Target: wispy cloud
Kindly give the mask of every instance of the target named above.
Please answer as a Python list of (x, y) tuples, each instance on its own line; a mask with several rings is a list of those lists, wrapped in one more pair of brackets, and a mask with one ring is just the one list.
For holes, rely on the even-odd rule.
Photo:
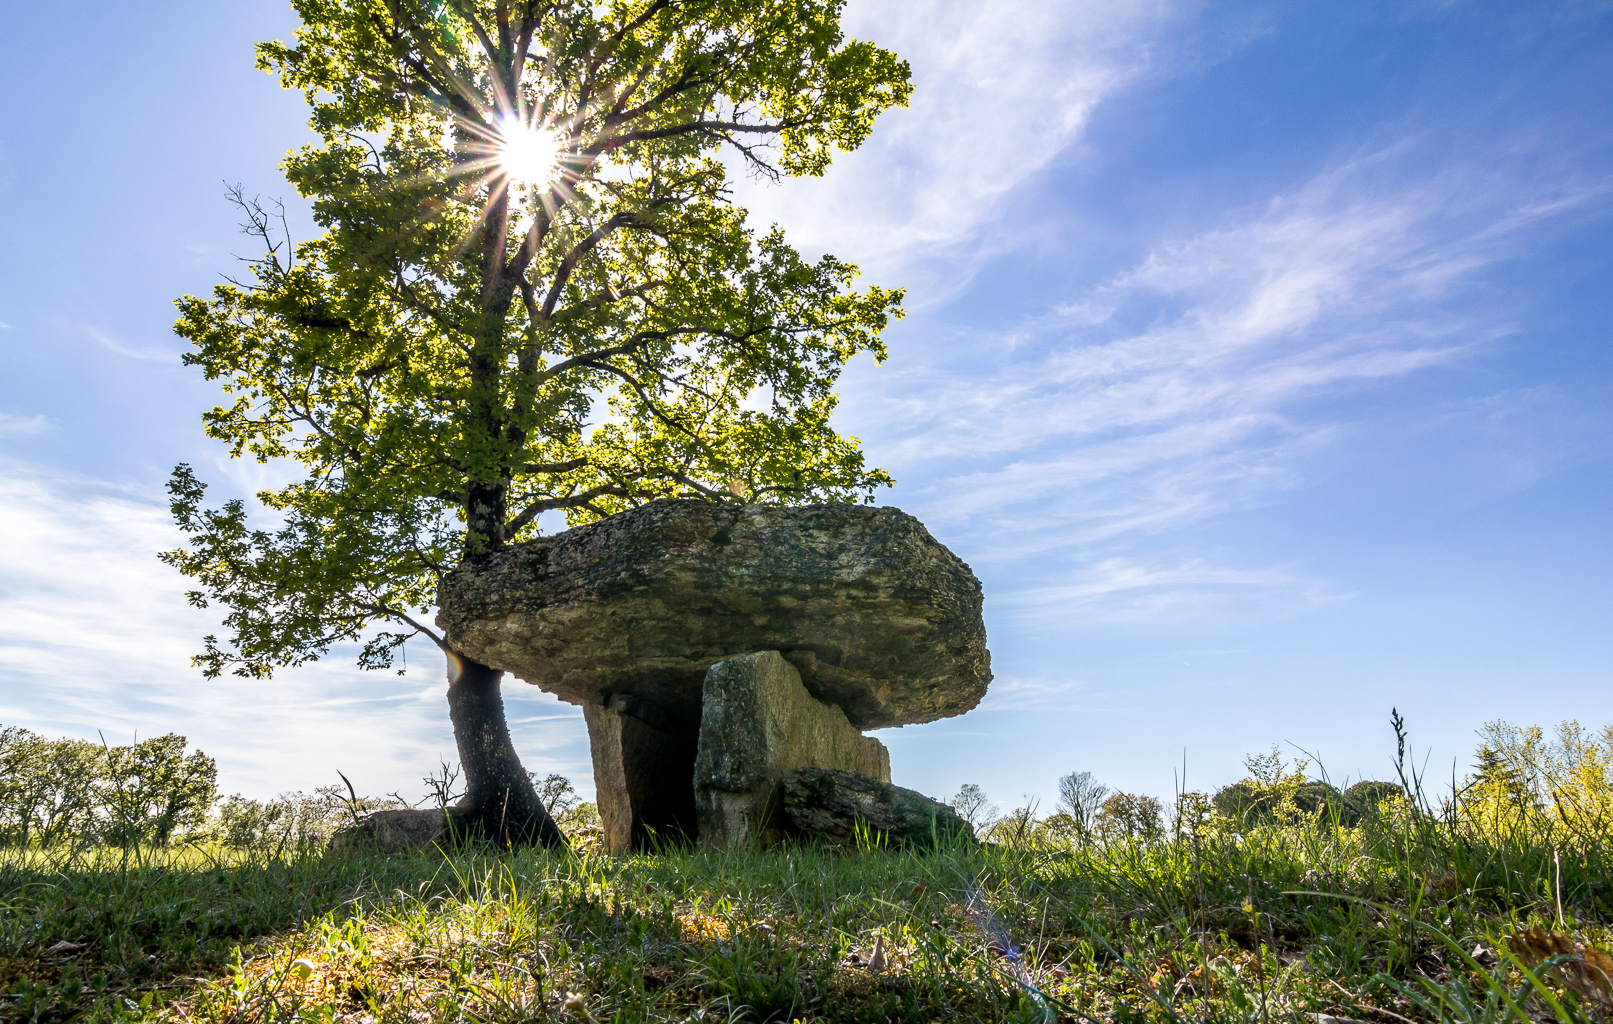
[[(938, 289), (954, 285), (978, 257), (999, 247), (990, 230), (1001, 200), (1076, 141), (1099, 104), (1144, 76), (1163, 73), (1173, 65), (1164, 34), (1190, 5), (1162, 0), (1119, 0), (1073, 6), (1014, 0), (984, 5), (957, 0), (853, 4), (846, 16), (847, 35), (873, 40), (907, 58), (914, 68), (915, 92), (910, 108), (885, 113), (863, 149), (841, 156), (823, 179), (791, 180), (781, 186), (741, 185), (739, 197), (758, 223), (784, 223), (795, 243), (808, 250), (826, 250), (859, 263), (874, 281), (899, 280), (916, 290), (918, 302), (933, 301)], [(925, 264), (945, 257), (945, 266)]]
[(1526, 227), (1597, 198), (1594, 191), (1476, 211), (1467, 201), (1472, 181), (1442, 180), (1383, 192), (1361, 187), (1384, 157), (1377, 153), (1339, 168), (1241, 218), (1187, 239), (1160, 245), (1140, 263), (1069, 297), (1055, 309), (995, 335), (965, 336), (942, 348), (949, 354), (907, 370), (881, 371), (881, 385), (896, 392), (896, 400), (857, 411), (876, 418), (890, 462), (915, 467), (929, 477), (922, 494), (932, 516), (954, 522), (1014, 519), (1020, 556), (1042, 545), (1086, 544), (1137, 531), (1157, 531), (1254, 501), (1290, 483), (1293, 459), (1327, 440), (1340, 421), (1304, 410), (1307, 402), (1449, 364), (1509, 333), (1507, 320), (1454, 301), (1481, 271), (1505, 256), (1512, 237)]
[(1288, 568), (1240, 569), (1216, 566), (1199, 557), (1167, 566), (1149, 565), (1124, 557), (1109, 557), (1081, 567), (1058, 582), (1019, 589), (995, 602), (1017, 620), (1046, 621), (1078, 617), (1084, 622), (1143, 621), (1234, 600), (1247, 602), (1249, 590), (1290, 593), (1297, 590), (1307, 593), (1313, 602), (1338, 598), (1324, 584)]
[[(93, 737), (101, 730), (112, 743), (174, 730), (220, 761), (222, 785), (260, 795), (335, 782), (338, 767), (368, 792), (417, 791), (419, 779), (443, 757), (455, 757), (436, 651), (427, 644), (412, 650), (410, 676), (361, 672), (341, 653), (312, 666), (279, 672), (272, 681), (206, 680), (188, 664), (204, 633), (217, 631), (217, 614), (189, 608), (182, 597), (190, 582), (157, 561), (156, 552), (183, 543), (158, 496), (132, 492), (92, 480), (48, 475), (11, 463), (0, 463), (0, 558), (8, 569), (0, 578), (0, 712), (6, 722), (54, 735)], [(513, 681), (505, 688), (518, 742), (532, 770), (559, 770), (585, 781), (588, 772), (580, 725), (535, 689)]]
[(22, 416), (0, 412), (0, 437), (5, 437), (36, 434), (47, 429), (49, 422), (43, 414), (38, 414), (31, 416)]
[(149, 347), (142, 348), (127, 345), (108, 334), (94, 327), (83, 325), (84, 332), (103, 347), (116, 354), (136, 360), (178, 364), (179, 354), (171, 350)]

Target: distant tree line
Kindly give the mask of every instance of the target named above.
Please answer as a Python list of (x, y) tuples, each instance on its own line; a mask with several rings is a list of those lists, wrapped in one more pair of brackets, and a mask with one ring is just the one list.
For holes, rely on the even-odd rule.
[[(448, 805), (460, 798), (459, 770), (447, 764), (424, 780), (427, 797), (413, 803), (396, 792), (382, 799), (357, 794), (350, 784), (335, 784), (258, 801), (238, 794), (219, 798), (216, 762), (202, 751), (188, 751), (186, 738), (172, 733), (123, 746), (73, 739), (49, 739), (19, 727), (0, 727), (0, 846), (96, 845), (128, 846), (202, 842), (273, 851), (322, 846), (334, 832), (375, 810)], [(1053, 814), (1039, 817), (1035, 802), (1002, 812), (977, 784), (965, 784), (949, 803), (985, 839), (1000, 843), (1051, 842), (1070, 844), (1153, 842), (1277, 825), (1351, 826), (1384, 814), (1415, 815), (1431, 808), (1417, 775), (1405, 768), (1403, 724), (1396, 715), (1399, 782), (1361, 781), (1342, 789), (1308, 775), (1309, 761), (1284, 762), (1277, 749), (1245, 759), (1246, 777), (1213, 792), (1183, 791), (1169, 806), (1153, 796), (1115, 791), (1084, 770), (1062, 776)], [(1536, 835), (1557, 844), (1613, 833), (1613, 725), (1594, 733), (1573, 720), (1559, 725), (1554, 734), (1497, 721), (1483, 726), (1472, 769), (1438, 807), (1478, 829)], [(598, 824), (597, 808), (582, 801), (565, 775), (550, 774), (530, 779), (547, 812), (569, 833)]]
[(45, 845), (71, 840), (126, 844), (143, 842), (161, 845), (205, 822), (217, 796), (215, 761), (201, 752), (185, 755), (186, 739), (173, 733), (121, 747), (70, 739), (49, 739), (18, 727), (0, 727), (0, 837), (11, 845)]
[[(0, 845), (15, 847), (56, 845), (165, 846), (180, 842), (217, 842), (240, 848), (286, 850), (324, 844), (334, 832), (373, 811), (436, 804), (444, 807), (458, 797), (458, 769), (445, 765), (439, 775), (425, 779), (428, 797), (412, 803), (396, 793), (382, 799), (357, 794), (350, 785), (334, 784), (258, 800), (237, 794), (220, 798), (215, 760), (201, 751), (187, 751), (186, 737), (169, 734), (123, 746), (68, 738), (50, 739), (19, 727), (0, 727)], [(568, 829), (588, 825), (597, 817), (592, 804), (583, 804), (565, 775), (553, 774), (531, 780), (549, 812)]]
[(1277, 749), (1245, 759), (1246, 777), (1212, 792), (1184, 791), (1168, 806), (1153, 796), (1114, 791), (1084, 770), (1062, 776), (1054, 814), (1038, 817), (1035, 803), (1004, 812), (976, 784), (964, 784), (950, 804), (985, 840), (1009, 843), (1044, 841), (1075, 843), (1151, 842), (1192, 837), (1210, 832), (1241, 833), (1266, 826), (1315, 825), (1349, 827), (1386, 814), (1412, 816), (1434, 811), (1482, 831), (1532, 837), (1556, 844), (1596, 841), (1613, 832), (1613, 725), (1594, 732), (1575, 721), (1562, 722), (1551, 736), (1541, 729), (1493, 721), (1483, 726), (1471, 771), (1449, 793), (1434, 799), (1424, 792), (1421, 779), (1408, 763), (1404, 720), (1396, 713), (1391, 716), (1397, 739), (1396, 782), (1364, 780), (1342, 788), (1308, 775), (1309, 760), (1284, 761)]
[(1074, 843), (1155, 842), (1213, 828), (1237, 830), (1267, 824), (1288, 824), (1309, 821), (1349, 826), (1381, 811), (1385, 802), (1405, 801), (1401, 785), (1365, 780), (1343, 790), (1305, 775), (1309, 763), (1302, 760), (1285, 765), (1276, 751), (1247, 758), (1248, 777), (1211, 793), (1195, 791), (1181, 792), (1171, 806), (1150, 795), (1113, 790), (1085, 770), (1060, 777), (1058, 798), (1053, 814), (1038, 818), (1035, 803), (1000, 813), (977, 784), (965, 784), (950, 804), (986, 840), (1014, 844), (1038, 839)]

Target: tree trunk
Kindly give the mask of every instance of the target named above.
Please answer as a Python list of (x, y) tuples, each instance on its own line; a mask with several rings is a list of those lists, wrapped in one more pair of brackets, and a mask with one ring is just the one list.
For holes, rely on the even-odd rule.
[(461, 821), (477, 833), (503, 846), (537, 844), (558, 848), (567, 842), (542, 803), (513, 747), (500, 694), (501, 673), (462, 654), (448, 653), (448, 698), (450, 713), (467, 790), (457, 807)]

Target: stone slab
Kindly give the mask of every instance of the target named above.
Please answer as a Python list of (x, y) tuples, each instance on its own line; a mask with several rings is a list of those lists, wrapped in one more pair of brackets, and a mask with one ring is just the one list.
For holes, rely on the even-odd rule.
[(799, 768), (816, 767), (845, 769), (889, 782), (889, 751), (877, 740), (862, 735), (839, 707), (816, 700), (808, 692), (794, 666), (775, 651), (763, 651), (730, 658), (713, 665), (706, 673), (693, 792), (700, 839), (704, 844), (720, 847), (744, 846), (758, 840), (765, 843), (780, 827), (778, 781), (783, 773)]
[(983, 620), (981, 587), (969, 567), (934, 539), (919, 521), (895, 508), (833, 504), (793, 507), (684, 500), (656, 501), (598, 522), (521, 544), (448, 573), (439, 589), (437, 622), (451, 647), (577, 704), (601, 706), (616, 698), (631, 703), (640, 720), (669, 728), (676, 721), (698, 724), (705, 673), (716, 662), (745, 651), (776, 650), (795, 666), (812, 696), (843, 708), (851, 724), (862, 729), (931, 721), (969, 711), (982, 699), (991, 677)]
[(654, 835), (670, 841), (695, 837), (697, 828), (692, 782), (698, 739), (692, 729), (667, 732), (638, 719), (618, 702), (616, 707), (586, 705), (584, 710), (593, 761), (596, 796), (606, 853), (619, 854), (648, 846)]
[(345, 827), (333, 834), (328, 844), (330, 850), (364, 849), (385, 852), (408, 852), (450, 845), (453, 839), (453, 809), (398, 809), (371, 812), (356, 823)]

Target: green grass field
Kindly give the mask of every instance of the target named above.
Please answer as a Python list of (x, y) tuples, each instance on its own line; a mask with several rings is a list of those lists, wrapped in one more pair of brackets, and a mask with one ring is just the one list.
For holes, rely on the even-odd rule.
[(164, 851), (15, 851), (0, 858), (0, 1015), (23, 1021), (915, 1021), (1302, 1021), (1312, 1012), (1373, 1021), (1601, 1020), (1613, 993), (1608, 978), (1613, 879), (1606, 841), (1401, 812), (1346, 828), (1309, 821), (1087, 845), (1039, 841), (918, 853), (875, 848), (854, 852), (798, 847), (724, 855), (682, 848), (618, 859), (521, 851), (383, 857), (363, 854), (270, 856), (193, 847)]

